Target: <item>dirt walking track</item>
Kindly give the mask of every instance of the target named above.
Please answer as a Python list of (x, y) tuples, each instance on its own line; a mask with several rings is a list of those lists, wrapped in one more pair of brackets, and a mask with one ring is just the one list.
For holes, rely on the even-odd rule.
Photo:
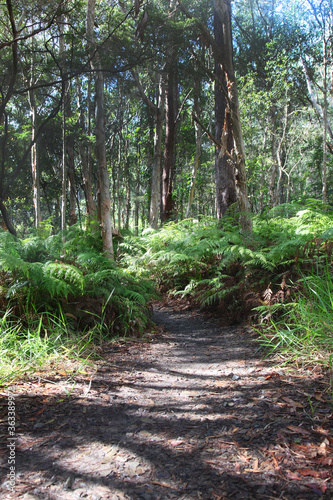
[(253, 499), (333, 499), (333, 430), (332, 409), (328, 397), (328, 378), (317, 372), (289, 372), (261, 359), (253, 334), (245, 327), (219, 327), (217, 320), (204, 318), (197, 313), (177, 310), (167, 306), (156, 305), (153, 319), (164, 329), (140, 341), (107, 345), (96, 371), (69, 378), (62, 373), (16, 383), (11, 387), (16, 407), (15, 492), (10, 494), (8, 477), (7, 390), (1, 392), (1, 475), (0, 498), (73, 500), (126, 499), (136, 500)]

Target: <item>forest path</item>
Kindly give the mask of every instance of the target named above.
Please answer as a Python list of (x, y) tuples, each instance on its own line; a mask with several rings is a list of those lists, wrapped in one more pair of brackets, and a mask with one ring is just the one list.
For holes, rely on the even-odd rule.
[(216, 319), (208, 319), (195, 312), (177, 310), (158, 304), (154, 311), (154, 320), (164, 328), (156, 335), (147, 335), (145, 341), (109, 344), (97, 366), (97, 371), (68, 379), (62, 373), (16, 384), (10, 389), (15, 396), (17, 428), (15, 447), (16, 487), (13, 496), (8, 494), (8, 454), (5, 416), (2, 420), (4, 432), (1, 439), (1, 477), (0, 498), (73, 500), (83, 498), (90, 500), (107, 499), (121, 500), (268, 499), (333, 499), (332, 467), (333, 461), (332, 410), (323, 395), (327, 389), (327, 380), (318, 372), (290, 372), (278, 369), (269, 361), (261, 360), (253, 335), (247, 327), (220, 327)]

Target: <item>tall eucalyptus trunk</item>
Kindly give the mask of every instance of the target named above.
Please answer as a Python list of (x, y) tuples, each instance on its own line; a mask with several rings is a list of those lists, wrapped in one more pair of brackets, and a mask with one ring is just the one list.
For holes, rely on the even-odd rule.
[[(62, 178), (61, 201), (61, 230), (63, 231), (66, 227), (66, 218), (67, 196), (67, 174), (68, 176), (66, 153), (66, 142), (67, 138), (66, 121), (66, 102), (67, 96), (69, 89), (69, 82), (63, 78), (62, 83), (62, 94), (63, 98), (62, 103)], [(65, 72), (66, 62), (65, 44), (64, 33), (64, 18), (65, 17), (61, 16), (59, 26), (59, 56), (61, 63), (63, 76)]]
[(125, 148), (124, 156), (125, 160), (124, 169), (125, 192), (126, 193), (125, 198), (125, 212), (124, 225), (125, 229), (129, 229), (129, 225), (131, 206), (131, 196), (130, 169), (128, 153), (129, 142), (128, 137), (128, 130), (126, 131)]
[(118, 229), (120, 232), (121, 226), (121, 214), (122, 202), (120, 188), (120, 177), (122, 177), (122, 140), (121, 131), (118, 136), (118, 161), (116, 179), (116, 186), (117, 208), (117, 213)]
[[(215, 139), (222, 147), (215, 147), (215, 170), (216, 192), (216, 213), (218, 219), (222, 218), (228, 208), (237, 201), (235, 171), (232, 158), (234, 145), (233, 130), (230, 113), (228, 106), (226, 76), (223, 67), (219, 61), (215, 60), (215, 74), (217, 78), (215, 82)], [(221, 19), (215, 1), (214, 6), (214, 38), (222, 53), (226, 50), (225, 43), (224, 25)]]
[[(222, 157), (229, 156), (228, 142), (231, 130), (233, 138), (233, 153), (230, 157), (230, 163), (233, 167), (234, 171), (237, 200), (240, 213), (240, 221), (242, 229), (244, 232), (252, 231), (252, 223), (249, 215), (250, 207), (247, 192), (245, 161), (245, 150), (242, 133), (239, 109), (239, 104), (237, 84), (234, 71), (233, 54), (233, 48), (231, 22), (231, 0), (215, 0), (214, 4), (215, 22), (216, 29), (221, 31), (221, 35), (223, 42), (222, 46), (218, 46), (218, 53), (214, 54), (216, 63), (224, 74), (224, 79), (220, 86), (226, 97), (227, 106), (224, 123), (224, 128), (226, 135), (223, 132), (222, 143), (222, 147), (220, 153)], [(228, 123), (230, 115), (230, 127)], [(226, 88), (223, 87), (225, 82)]]
[[(68, 221), (69, 225), (73, 225), (77, 222), (76, 207), (77, 198), (75, 178), (75, 156), (74, 139), (73, 134), (74, 133), (70, 132), (66, 140), (66, 149), (68, 166), (67, 170), (68, 172), (68, 179), (69, 201), (69, 208)], [(71, 107), (70, 96), (71, 94), (67, 93), (66, 105), (67, 115), (70, 119), (73, 115)]]
[(324, 109), (323, 110), (323, 152), (322, 175), (322, 199), (323, 203), (327, 203), (327, 135), (328, 135), (327, 131), (328, 119), (327, 121), (328, 111), (328, 100), (327, 96), (328, 90), (327, 69), (328, 65), (328, 60), (327, 45), (325, 37), (323, 39), (324, 69), (323, 82)]
[[(221, 119), (226, 126), (224, 127), (225, 133), (222, 137), (222, 142), (217, 144), (220, 150), (221, 157), (227, 156), (234, 170), (235, 182), (237, 199), (240, 215), (240, 223), (243, 232), (252, 232), (252, 222), (250, 216), (250, 206), (247, 191), (245, 161), (245, 150), (242, 133), (239, 109), (239, 102), (237, 84), (235, 76), (233, 58), (233, 49), (231, 23), (231, 0), (214, 0), (214, 20), (215, 30), (220, 33), (220, 38), (221, 42), (216, 41), (204, 24), (197, 19), (195, 21), (198, 28), (201, 32), (206, 44), (211, 46), (216, 66), (222, 73), (224, 77), (222, 81), (216, 73), (211, 75), (212, 79), (218, 84), (226, 99), (226, 112)], [(230, 137), (230, 129), (232, 130), (233, 142), (232, 154), (229, 155), (228, 147), (228, 141)], [(188, 18), (193, 19), (192, 15), (180, 2), (178, 5), (180, 9)], [(226, 113), (230, 115), (230, 127), (228, 123)], [(211, 137), (214, 143), (216, 144), (216, 139)]]
[(104, 79), (97, 46), (95, 42), (93, 33), (94, 27), (95, 10), (96, 0), (87, 0), (87, 6), (86, 29), (90, 65), (94, 75), (95, 87), (95, 137), (96, 141), (95, 148), (95, 154), (97, 163), (98, 181), (98, 204), (99, 202), (98, 213), (100, 218), (102, 241), (103, 239), (103, 249), (106, 256), (112, 259), (114, 258), (112, 235), (112, 229), (111, 206), (109, 180), (109, 176), (106, 158), (105, 135), (104, 91)]

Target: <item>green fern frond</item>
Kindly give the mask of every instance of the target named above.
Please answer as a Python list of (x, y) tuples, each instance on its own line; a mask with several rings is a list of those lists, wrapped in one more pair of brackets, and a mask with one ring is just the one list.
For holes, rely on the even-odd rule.
[(209, 307), (222, 301), (228, 296), (238, 292), (239, 288), (238, 284), (231, 287), (227, 287), (227, 288), (223, 285), (217, 288), (213, 289), (207, 290), (199, 296), (200, 303), (202, 307)]
[(91, 250), (78, 253), (75, 260), (76, 264), (83, 268), (83, 270), (90, 272), (101, 270), (116, 269), (116, 264), (111, 260), (106, 258), (102, 255), (97, 253), (93, 249), (89, 249)]
[(304, 239), (298, 238), (291, 238), (281, 242), (281, 243), (276, 245), (272, 247), (267, 256), (268, 260), (275, 264), (279, 264), (283, 261), (295, 258), (296, 253), (305, 243)]
[(183, 298), (187, 295), (195, 295), (196, 289), (197, 291), (198, 286), (202, 284), (204, 280), (200, 280), (200, 281), (192, 279), (185, 287), (183, 290), (180, 290), (174, 291), (171, 293), (175, 296), (179, 295)]
[(275, 265), (266, 259), (264, 255), (260, 254), (256, 254), (253, 259), (250, 260), (246, 262), (247, 267), (258, 268), (262, 268), (268, 271), (273, 272)]
[(141, 294), (132, 290), (126, 288), (122, 290), (122, 296), (123, 296), (130, 299), (130, 300), (139, 304), (146, 304), (146, 300), (144, 296)]
[(55, 283), (57, 283), (55, 295), (59, 295), (59, 282), (64, 283), (64, 287), (61, 291), (65, 290), (67, 285), (69, 291), (74, 294), (79, 294), (83, 292), (84, 286), (84, 278), (82, 272), (77, 268), (72, 265), (70, 265), (58, 262), (49, 262), (44, 265), (43, 270), (45, 277), (50, 277), (56, 280)]
[(26, 278), (28, 278), (29, 269), (29, 265), (15, 253), (9, 253), (3, 250), (0, 250), (0, 268), (5, 271)]
[(22, 245), (21, 240), (17, 239), (17, 238), (7, 231), (0, 230), (0, 249), (5, 251), (9, 254), (19, 256)]
[(41, 237), (35, 236), (26, 239), (22, 241), (22, 246), (20, 251), (20, 255), (25, 261), (30, 262), (44, 262), (48, 257), (45, 241)]

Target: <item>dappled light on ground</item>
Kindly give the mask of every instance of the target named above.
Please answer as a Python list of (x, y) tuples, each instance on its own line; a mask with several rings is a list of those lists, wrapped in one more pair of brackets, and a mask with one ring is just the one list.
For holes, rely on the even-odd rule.
[[(147, 341), (112, 344), (107, 346), (96, 373), (87, 373), (68, 381), (63, 375), (18, 384), (11, 389), (16, 395), (17, 421), (17, 470), (15, 498), (108, 499), (141, 499), (145, 500), (172, 499), (263, 499), (272, 498), (295, 499), (332, 498), (333, 490), (331, 481), (333, 460), (332, 411), (326, 399), (327, 380), (318, 372), (289, 372), (261, 359), (252, 333), (245, 326), (222, 328), (213, 320), (208, 320), (195, 313), (174, 311), (157, 306), (154, 319), (164, 326), (164, 331)], [(3, 479), (1, 495), (6, 495), (7, 453), (5, 436), (1, 442), (2, 464), (0, 471)], [(5, 406), (6, 395), (3, 391), (2, 398)]]

